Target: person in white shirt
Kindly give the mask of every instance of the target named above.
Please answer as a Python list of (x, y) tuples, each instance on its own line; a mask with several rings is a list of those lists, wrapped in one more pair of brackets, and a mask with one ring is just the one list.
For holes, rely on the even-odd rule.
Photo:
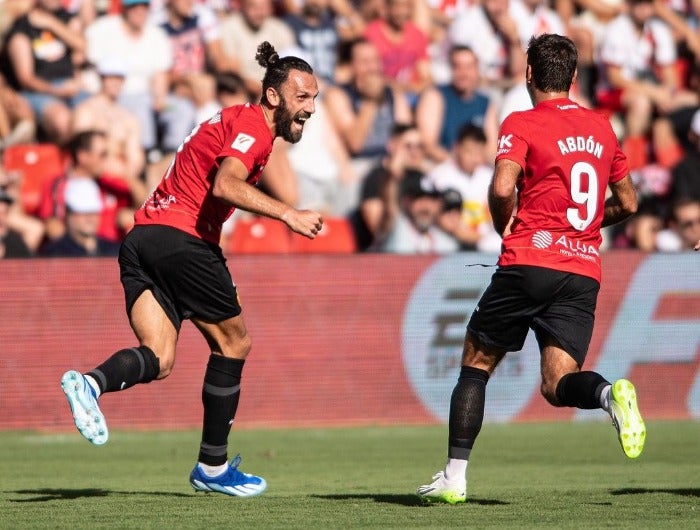
[(448, 32), (448, 38), (453, 45), (461, 45), (470, 47), (478, 57), (482, 78), (487, 88), (502, 90), (509, 87), (524, 75), (525, 67), (525, 43), (521, 39), (516, 20), (510, 8), (510, 0), (484, 0), (463, 11), (453, 20)]
[(234, 12), (222, 19), (221, 24), (222, 47), (226, 55), (238, 59), (240, 63), (240, 69), (239, 74), (245, 79), (248, 90), (255, 94), (259, 95), (261, 90), (260, 80), (264, 72), (254, 59), (258, 44), (263, 41), (268, 41), (278, 50), (282, 51), (295, 47), (296, 41), (293, 31), (287, 24), (273, 14), (273, 5), (271, 0), (240, 0), (240, 11)]
[(646, 137), (649, 133), (654, 113), (666, 114), (681, 107), (697, 105), (698, 95), (682, 87), (674, 66), (677, 59), (676, 43), (668, 25), (655, 17), (653, 0), (627, 0), (628, 12), (620, 15), (607, 25), (600, 49), (600, 64), (599, 85), (596, 92), (598, 106), (614, 112), (623, 112), (626, 138), (622, 145), (632, 170), (647, 164), (645, 153)]
[(429, 171), (426, 177), (443, 196), (449, 196), (449, 190), (454, 190), (459, 194), (461, 201), (459, 208), (447, 210), (441, 217), (441, 227), (458, 240), (463, 250), (478, 250), (484, 252), (499, 252), (502, 240), (494, 230), (488, 207), (488, 190), (493, 174), (493, 167), (486, 163), (486, 137), (483, 129), (468, 123), (460, 131), (449, 158)]
[[(170, 94), (168, 73), (173, 63), (173, 56), (170, 42), (164, 30), (149, 22), (149, 0), (122, 0), (123, 13), (119, 15), (109, 15), (99, 18), (86, 29), (87, 53), (90, 63), (99, 64), (107, 58), (118, 56), (124, 58), (126, 71), (124, 83), (119, 99), (120, 103), (136, 116), (140, 125), (143, 146), (146, 151), (156, 150), (174, 152), (193, 127), (195, 108), (188, 99)], [(163, 129), (162, 138), (159, 142), (157, 130), (158, 122)]]

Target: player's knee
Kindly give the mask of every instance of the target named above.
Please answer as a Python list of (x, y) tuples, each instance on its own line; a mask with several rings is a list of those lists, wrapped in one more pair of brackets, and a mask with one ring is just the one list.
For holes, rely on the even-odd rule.
[(543, 380), (540, 388), (542, 396), (545, 398), (548, 403), (554, 406), (560, 406), (556, 394), (556, 384), (553, 385), (547, 381)]

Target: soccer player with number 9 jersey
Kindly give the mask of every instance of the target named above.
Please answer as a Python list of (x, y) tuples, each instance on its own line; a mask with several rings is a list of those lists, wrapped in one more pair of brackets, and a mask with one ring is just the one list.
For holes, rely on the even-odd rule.
[[(641, 455), (647, 431), (637, 406), (635, 388), (626, 378), (611, 383), (594, 371), (582, 371), (593, 329), (594, 315), (601, 278), (600, 259), (601, 228), (626, 219), (636, 211), (637, 200), (624, 155), (606, 118), (569, 100), (569, 91), (576, 74), (577, 51), (571, 39), (551, 33), (531, 39), (528, 47), (526, 78), (534, 109), (510, 114), (503, 122), (498, 141), (495, 172), (489, 191), (489, 205), (496, 230), (504, 237), (498, 267), (468, 323), (460, 374), (450, 400), (448, 455), (446, 467), (433, 476), (433, 482), (418, 488), (418, 495), (426, 501), (454, 503), (466, 501), (466, 474), (469, 457), (483, 421), (486, 382), (506, 353), (522, 349), (528, 331), (533, 329), (541, 352), (542, 394), (552, 406), (604, 410), (610, 415), (624, 453), (632, 459)], [(608, 188), (612, 195), (605, 199)]]

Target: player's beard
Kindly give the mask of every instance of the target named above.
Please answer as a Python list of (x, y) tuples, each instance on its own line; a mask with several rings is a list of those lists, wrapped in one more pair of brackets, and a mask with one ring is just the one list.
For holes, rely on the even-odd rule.
[(299, 142), (302, 136), (303, 129), (298, 131), (292, 130), (292, 124), (299, 118), (309, 118), (310, 114), (301, 110), (294, 115), (291, 115), (288, 109), (285, 98), (281, 98), (279, 106), (275, 109), (274, 116), (274, 121), (277, 134), (290, 143), (295, 143)]

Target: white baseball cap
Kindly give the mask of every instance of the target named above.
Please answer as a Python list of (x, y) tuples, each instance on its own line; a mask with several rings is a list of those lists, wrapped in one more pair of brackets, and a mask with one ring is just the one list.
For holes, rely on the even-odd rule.
[(101, 213), (103, 208), (103, 203), (100, 189), (94, 180), (90, 178), (76, 177), (68, 179), (64, 193), (64, 198), (66, 206), (70, 212), (79, 213)]

